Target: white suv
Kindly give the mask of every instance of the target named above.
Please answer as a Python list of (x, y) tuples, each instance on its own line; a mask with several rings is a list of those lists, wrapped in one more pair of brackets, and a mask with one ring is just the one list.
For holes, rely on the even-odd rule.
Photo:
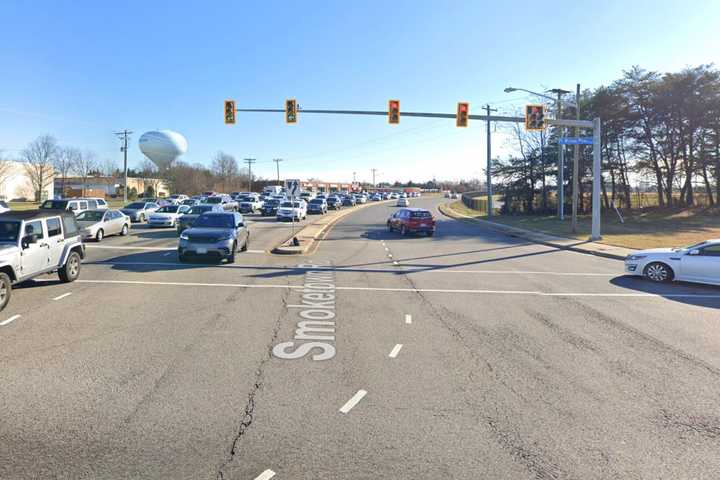
[(303, 199), (298, 201), (285, 201), (280, 204), (277, 210), (277, 221), (286, 220), (292, 220), (299, 221), (307, 217), (307, 204)]

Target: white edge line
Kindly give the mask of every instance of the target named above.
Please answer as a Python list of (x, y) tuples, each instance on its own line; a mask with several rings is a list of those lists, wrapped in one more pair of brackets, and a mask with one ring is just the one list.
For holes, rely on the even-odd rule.
[(362, 398), (367, 394), (367, 391), (361, 389), (349, 400), (338, 410), (342, 413), (347, 414), (353, 407), (357, 405)]
[(405, 323), (407, 324), (411, 324), (412, 322), (412, 316), (409, 314), (405, 314)]
[(68, 292), (53, 298), (54, 302), (55, 301), (62, 299), (71, 295), (72, 293), (73, 292)]
[(267, 469), (255, 478), (255, 480), (268, 480), (275, 476), (276, 472), (270, 469)]
[(20, 314), (16, 314), (1, 322), (0, 321), (0, 326), (4, 326), (7, 325), (21, 317), (21, 315)]
[(403, 346), (403, 344), (396, 344), (394, 348), (391, 351), (388, 356), (391, 358), (396, 358), (398, 355)]

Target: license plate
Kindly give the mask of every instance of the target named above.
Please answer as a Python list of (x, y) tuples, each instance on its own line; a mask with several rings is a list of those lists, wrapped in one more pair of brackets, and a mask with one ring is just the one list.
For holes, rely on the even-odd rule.
[(197, 248), (196, 252), (199, 254), (207, 254), (208, 251), (207, 248)]

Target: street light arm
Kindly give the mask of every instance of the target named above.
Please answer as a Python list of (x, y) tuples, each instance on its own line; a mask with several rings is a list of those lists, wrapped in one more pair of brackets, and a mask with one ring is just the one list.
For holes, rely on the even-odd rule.
[[(544, 94), (532, 91), (522, 88), (508, 87), (504, 89), (504, 93), (510, 93), (516, 91), (522, 91), (534, 95), (547, 99), (553, 102), (553, 103), (557, 103), (557, 99)], [(573, 102), (567, 101), (563, 101), (562, 103), (567, 106), (574, 108), (577, 108), (577, 104)]]

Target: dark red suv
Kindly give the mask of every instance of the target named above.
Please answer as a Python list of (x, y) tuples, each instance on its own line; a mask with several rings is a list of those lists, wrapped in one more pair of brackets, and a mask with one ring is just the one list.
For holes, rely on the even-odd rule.
[(387, 226), (390, 231), (397, 230), (403, 235), (410, 233), (425, 233), (429, 236), (433, 235), (435, 231), (435, 220), (429, 210), (417, 208), (402, 208), (392, 215), (387, 222)]

